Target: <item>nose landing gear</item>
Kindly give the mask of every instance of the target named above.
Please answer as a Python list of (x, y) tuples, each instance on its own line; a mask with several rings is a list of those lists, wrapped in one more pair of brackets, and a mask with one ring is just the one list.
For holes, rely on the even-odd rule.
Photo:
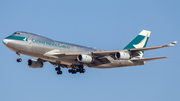
[(19, 52), (17, 52), (15, 53), (19, 56), (18, 57), (16, 61), (18, 62), (22, 62), (22, 59), (19, 57), (21, 56)]
[(22, 62), (22, 60), (23, 59), (19, 58), (15, 61), (20, 62)]

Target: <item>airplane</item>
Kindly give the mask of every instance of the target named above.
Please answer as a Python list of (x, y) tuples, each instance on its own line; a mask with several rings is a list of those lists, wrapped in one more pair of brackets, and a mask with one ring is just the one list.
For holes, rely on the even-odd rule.
[(168, 45), (157, 46), (151, 47), (146, 47), (146, 45), (150, 36), (151, 31), (146, 30), (142, 30), (130, 43), (121, 50), (115, 50), (107, 51), (88, 47), (72, 44), (64, 42), (56, 41), (36, 34), (20, 31), (15, 32), (11, 35), (3, 39), (3, 44), (18, 55), (17, 62), (21, 62), (22, 60), (20, 57), (21, 54), (34, 57), (36, 58), (30, 59), (27, 62), (28, 66), (32, 68), (42, 68), (44, 62), (48, 62), (55, 66), (55, 70), (56, 70), (58, 75), (62, 74), (61, 68), (68, 68), (68, 72), (74, 74), (78, 73), (77, 72), (81, 73), (85, 73), (85, 71), (84, 67), (103, 69), (122, 67), (133, 66), (143, 65), (148, 61), (162, 59), (167, 58), (167, 57), (145, 58), (143, 58), (144, 51), (145, 51), (162, 48), (166, 47), (170, 47), (174, 46), (177, 42), (176, 40)]

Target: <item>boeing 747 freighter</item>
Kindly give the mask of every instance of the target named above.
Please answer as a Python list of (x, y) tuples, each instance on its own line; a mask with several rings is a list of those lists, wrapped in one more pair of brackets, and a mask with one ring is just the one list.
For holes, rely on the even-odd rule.
[(175, 41), (168, 45), (157, 46), (153, 47), (146, 47), (151, 31), (143, 30), (126, 46), (121, 50), (116, 50), (108, 51), (97, 49), (87, 47), (63, 42), (55, 41), (51, 39), (38, 35), (26, 32), (18, 31), (7, 37), (3, 40), (4, 45), (7, 47), (18, 55), (17, 62), (21, 62), (22, 60), (20, 57), (21, 54), (31, 56), (36, 58), (30, 59), (27, 62), (28, 66), (32, 68), (42, 68), (44, 62), (49, 62), (56, 67), (55, 70), (56, 70), (58, 75), (62, 73), (61, 68), (69, 68), (68, 72), (74, 74), (78, 72), (80, 73), (84, 73), (85, 71), (84, 66), (92, 68), (104, 69), (111, 68), (130, 66), (144, 65), (147, 61), (162, 59), (167, 58), (167, 57), (145, 58), (143, 58), (144, 51), (161, 48), (173, 46), (178, 42), (176, 41)]

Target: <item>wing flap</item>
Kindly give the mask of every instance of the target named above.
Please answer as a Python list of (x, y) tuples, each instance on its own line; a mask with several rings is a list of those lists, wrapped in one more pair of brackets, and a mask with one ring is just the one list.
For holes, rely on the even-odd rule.
[(155, 60), (169, 58), (167, 57), (159, 57), (155, 58), (151, 58), (139, 59), (131, 59), (131, 61), (137, 62), (150, 61)]

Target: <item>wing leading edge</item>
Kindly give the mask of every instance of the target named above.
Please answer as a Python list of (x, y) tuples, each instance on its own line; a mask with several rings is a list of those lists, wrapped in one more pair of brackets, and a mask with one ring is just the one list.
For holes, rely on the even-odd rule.
[(127, 52), (134, 56), (136, 56), (137, 52), (142, 51), (144, 51), (156, 49), (167, 47), (171, 47), (175, 45), (177, 42), (178, 41), (175, 41), (173, 42), (168, 45), (157, 46), (151, 47), (140, 48), (132, 49), (120, 50), (106, 51), (102, 51), (88, 52), (83, 52), (69, 53), (62, 53), (56, 52), (52, 53), (51, 51), (52, 54), (51, 55), (60, 57), (63, 56), (76, 56), (80, 54), (87, 54), (91, 55), (95, 57), (97, 56), (98, 57), (111, 56), (120, 51), (125, 52)]

